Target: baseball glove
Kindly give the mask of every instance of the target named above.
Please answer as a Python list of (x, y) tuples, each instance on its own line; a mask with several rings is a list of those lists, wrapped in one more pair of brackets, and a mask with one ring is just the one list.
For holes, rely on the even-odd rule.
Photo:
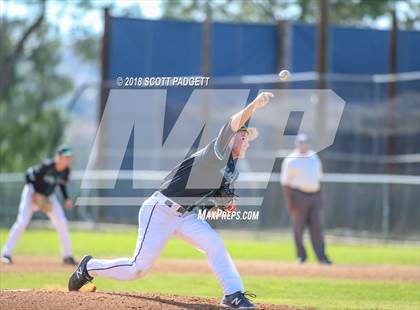
[(225, 211), (232, 212), (236, 210), (235, 204), (234, 203), (235, 197), (239, 197), (235, 194), (233, 189), (226, 185), (226, 186), (221, 187), (215, 194), (213, 198), (213, 202), (216, 207), (221, 209)]
[(45, 213), (47, 213), (51, 211), (52, 209), (52, 205), (48, 198), (48, 197), (38, 193), (34, 193), (32, 198), (34, 203), (38, 206), (39, 210)]

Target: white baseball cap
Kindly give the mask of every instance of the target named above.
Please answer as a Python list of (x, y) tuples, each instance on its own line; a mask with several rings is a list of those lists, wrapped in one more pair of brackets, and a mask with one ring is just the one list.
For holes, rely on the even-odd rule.
[(296, 145), (299, 144), (309, 143), (310, 140), (309, 139), (308, 135), (305, 133), (301, 133), (297, 135), (295, 141)]

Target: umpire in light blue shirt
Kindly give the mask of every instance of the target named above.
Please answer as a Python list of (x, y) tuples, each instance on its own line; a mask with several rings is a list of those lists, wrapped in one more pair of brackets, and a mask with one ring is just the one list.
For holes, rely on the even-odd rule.
[(316, 255), (320, 263), (326, 265), (332, 264), (325, 253), (325, 246), (320, 214), (321, 210), (321, 186), (320, 182), (322, 175), (322, 165), (319, 157), (314, 151), (310, 150), (309, 139), (306, 134), (299, 134), (295, 140), (296, 149), (283, 160), (281, 172), (281, 182), (289, 213), (292, 219), (293, 225), (293, 230), (298, 262), (303, 264), (307, 258), (306, 250), (303, 244), (303, 235), (305, 227), (308, 226), (313, 247)]

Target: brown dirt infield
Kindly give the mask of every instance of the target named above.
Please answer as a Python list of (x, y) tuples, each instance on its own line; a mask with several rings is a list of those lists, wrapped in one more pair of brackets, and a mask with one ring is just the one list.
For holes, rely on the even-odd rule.
[[(415, 266), (368, 265), (340, 265), (324, 266), (316, 264), (310, 264), (298, 265), (294, 263), (288, 263), (264, 261), (257, 261), (235, 260), (235, 263), (242, 275), (267, 276), (292, 277), (305, 277), (347, 279), (391, 281), (403, 281), (420, 282), (420, 268)], [(75, 268), (61, 264), (60, 259), (52, 257), (39, 257), (19, 256), (14, 258), (14, 264), (8, 265), (0, 265), (0, 272), (72, 272)], [(151, 272), (156, 272), (197, 273), (211, 273), (209, 266), (205, 260), (195, 260), (159, 259)]]
[[(190, 297), (174, 295), (162, 295), (137, 293), (115, 292), (86, 293), (74, 292), (68, 292), (57, 290), (0, 290), (0, 303), (3, 309), (38, 309), (42, 310), (49, 309), (72, 310), (77, 309), (85, 310), (100, 309), (105, 309), (109, 310), (118, 309), (149, 309), (153, 310), (158, 309), (170, 309), (204, 309), (208, 310), (223, 309), (227, 309), (218, 306), (219, 300), (214, 298)], [(257, 309), (289, 310), (300, 309), (286, 306), (267, 304), (258, 304)]]

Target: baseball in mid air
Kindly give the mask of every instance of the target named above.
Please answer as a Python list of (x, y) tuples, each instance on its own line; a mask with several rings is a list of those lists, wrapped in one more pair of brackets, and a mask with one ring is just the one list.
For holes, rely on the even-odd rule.
[(290, 73), (288, 70), (284, 70), (280, 71), (278, 75), (280, 79), (280, 80), (285, 81), (289, 80), (291, 74)]

